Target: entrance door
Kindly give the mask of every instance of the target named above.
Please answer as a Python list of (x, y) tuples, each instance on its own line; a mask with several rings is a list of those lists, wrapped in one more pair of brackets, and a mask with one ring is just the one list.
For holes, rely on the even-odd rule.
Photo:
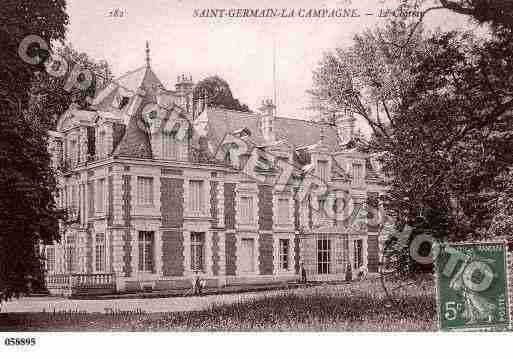
[(251, 238), (243, 238), (241, 241), (241, 246), (239, 262), (241, 267), (240, 273), (254, 273), (254, 240)]

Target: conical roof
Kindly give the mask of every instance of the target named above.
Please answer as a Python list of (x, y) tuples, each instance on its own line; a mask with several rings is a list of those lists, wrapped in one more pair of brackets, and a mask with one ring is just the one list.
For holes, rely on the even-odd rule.
[(97, 110), (104, 111), (111, 111), (114, 109), (120, 109), (120, 104), (123, 98), (129, 99), (121, 109), (122, 110), (128, 108), (128, 101), (130, 103), (138, 88), (143, 88), (149, 96), (153, 97), (159, 88), (163, 87), (162, 83), (153, 71), (150, 66), (144, 66), (133, 71), (131, 71), (113, 80), (106, 88), (99, 92), (93, 102), (92, 107)]

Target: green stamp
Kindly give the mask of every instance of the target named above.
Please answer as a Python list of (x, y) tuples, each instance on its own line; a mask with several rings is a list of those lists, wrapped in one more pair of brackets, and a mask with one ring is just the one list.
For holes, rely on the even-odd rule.
[(505, 244), (500, 242), (488, 242), (484, 243), (447, 244), (439, 245), (435, 259), (435, 270), (437, 281), (437, 297), (439, 328), (443, 330), (460, 330), (477, 329), (504, 330), (508, 328), (510, 317), (508, 301), (507, 268), (507, 252)]

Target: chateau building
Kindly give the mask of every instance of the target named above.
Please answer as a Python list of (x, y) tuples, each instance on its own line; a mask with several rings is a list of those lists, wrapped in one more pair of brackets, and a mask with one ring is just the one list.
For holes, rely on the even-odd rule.
[(148, 60), (145, 66), (116, 79), (96, 96), (89, 110), (82, 110), (73, 105), (59, 118), (56, 130), (50, 133), (49, 147), (54, 165), (58, 170), (58, 205), (69, 210), (70, 217), (62, 226), (63, 240), (59, 243), (45, 248), (48, 289), (52, 292), (67, 294), (190, 288), (195, 278), (200, 277), (208, 287), (254, 283), (297, 281), (304, 267), (308, 280), (344, 280), (348, 274), (356, 276), (359, 271), (376, 271), (379, 253), (379, 232), (371, 213), (382, 187), (379, 170), (371, 157), (347, 145), (353, 138), (354, 120), (350, 115), (342, 116), (335, 125), (278, 117), (271, 101), (265, 101), (257, 114), (192, 105), (193, 78), (180, 76), (174, 90), (166, 90), (151, 68)]

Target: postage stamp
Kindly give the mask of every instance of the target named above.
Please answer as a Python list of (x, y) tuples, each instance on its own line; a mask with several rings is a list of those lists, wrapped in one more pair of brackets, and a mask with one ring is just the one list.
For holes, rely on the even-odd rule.
[(437, 281), (438, 326), (440, 330), (480, 330), (484, 329), (503, 330), (508, 328), (510, 314), (509, 310), (507, 276), (507, 251), (504, 243), (496, 242), (487, 242), (485, 243), (471, 243), (452, 245), (442, 245), (435, 261), (435, 270)]

